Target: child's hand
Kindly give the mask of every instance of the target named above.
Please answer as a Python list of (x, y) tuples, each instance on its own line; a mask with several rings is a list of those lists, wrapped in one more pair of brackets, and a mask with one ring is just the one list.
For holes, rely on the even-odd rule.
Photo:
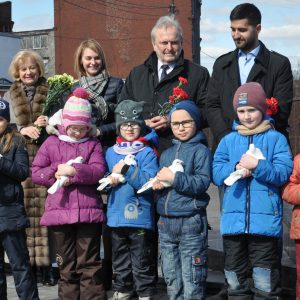
[(243, 167), (239, 164), (236, 165), (236, 170), (242, 170), (244, 171), (243, 176), (243, 178), (246, 178), (252, 176), (252, 174), (251, 170), (249, 170)]
[(122, 174), (121, 173), (121, 171), (123, 167), (125, 164), (123, 161), (118, 162), (114, 167), (113, 166), (112, 173)]
[(108, 178), (109, 178), (111, 182), (110, 185), (111, 187), (115, 187), (116, 186), (120, 183), (118, 178), (113, 176), (108, 176)]
[(239, 163), (240, 166), (249, 170), (253, 170), (257, 167), (258, 163), (258, 159), (248, 154), (244, 154), (241, 159)]
[(56, 171), (55, 176), (74, 176), (76, 173), (76, 169), (74, 167), (67, 164), (59, 164), (57, 169), (57, 173)]
[(175, 175), (169, 168), (165, 167), (164, 167), (158, 172), (157, 176), (156, 176), (159, 181), (166, 181), (170, 183), (171, 184), (173, 183), (175, 176)]
[(152, 187), (153, 190), (160, 190), (164, 189), (164, 187), (162, 183), (158, 180), (155, 180)]

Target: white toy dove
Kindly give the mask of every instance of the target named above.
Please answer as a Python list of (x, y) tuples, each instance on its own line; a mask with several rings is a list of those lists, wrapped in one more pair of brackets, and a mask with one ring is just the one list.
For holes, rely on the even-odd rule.
[[(176, 158), (168, 168), (175, 174), (177, 172), (184, 172), (183, 163), (183, 161)], [(154, 182), (157, 181), (157, 177), (154, 177), (142, 186), (137, 192), (138, 194), (143, 192), (151, 188), (152, 188)], [(172, 185), (168, 182), (161, 181), (162, 184), (166, 187), (168, 187)]]
[[(238, 180), (243, 177), (245, 169), (241, 169), (233, 172), (224, 180), (224, 182), (227, 186), (231, 186), (232, 185)], [(249, 147), (249, 148), (246, 153), (247, 154), (252, 156), (260, 160), (265, 160), (265, 158), (262, 153), (260, 149), (255, 147), (254, 144), (250, 144)]]
[[(61, 176), (59, 180), (58, 178), (53, 185), (48, 189), (48, 193), (50, 194), (54, 194), (64, 183), (68, 177), (69, 176)], [(74, 159), (68, 160), (66, 164), (71, 166), (74, 163), (83, 163), (84, 161), (83, 157), (79, 156)]]
[[(125, 158), (120, 160), (120, 162), (122, 161), (127, 165), (136, 165), (135, 156), (131, 154), (129, 154), (125, 156)], [(110, 185), (111, 181), (112, 180), (108, 177), (106, 177), (99, 180), (100, 185), (97, 189), (97, 190), (102, 191), (106, 186)], [(125, 182), (125, 177), (121, 174), (116, 173), (112, 173), (108, 176), (111, 176), (119, 179), (117, 180), (121, 183)]]

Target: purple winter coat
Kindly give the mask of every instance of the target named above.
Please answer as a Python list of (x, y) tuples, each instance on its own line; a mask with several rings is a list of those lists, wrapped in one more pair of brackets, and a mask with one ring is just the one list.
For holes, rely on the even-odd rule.
[(102, 207), (102, 200), (100, 195), (96, 190), (98, 181), (102, 178), (106, 170), (106, 166), (101, 146), (97, 139), (92, 138), (84, 142), (78, 143), (72, 143), (63, 141), (54, 135), (47, 138), (38, 151), (32, 164), (32, 181), (43, 186), (50, 187), (56, 180), (54, 175), (59, 164), (65, 163), (69, 160), (81, 156), (85, 159), (83, 164), (76, 163), (71, 165), (77, 170), (75, 176), (70, 176), (69, 178), (71, 185), (59, 188), (54, 194), (48, 194), (45, 206), (45, 211), (41, 219), (41, 225), (49, 226), (58, 225), (80, 223), (96, 223), (105, 221), (105, 216)]

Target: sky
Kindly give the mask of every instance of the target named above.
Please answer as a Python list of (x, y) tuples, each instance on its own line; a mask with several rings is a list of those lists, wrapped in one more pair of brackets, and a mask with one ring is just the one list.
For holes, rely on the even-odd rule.
[[(292, 69), (300, 69), (300, 9), (299, 0), (253, 0), (248, 2), (255, 4), (260, 10), (262, 14), (262, 30), (259, 37), (269, 49), (280, 53), (288, 57), (292, 64)], [(244, 2), (233, 0), (228, 1), (220, 0), (202, 0), (202, 7), (200, 27), (200, 34), (202, 39), (201, 46), (201, 64), (205, 66), (211, 73), (212, 65), (217, 57), (234, 49), (235, 47), (231, 37), (229, 16), (232, 9), (238, 4)], [(12, 20), (15, 22), (13, 31), (21, 31), (53, 28), (54, 24), (54, 0), (11, 0), (12, 4)]]

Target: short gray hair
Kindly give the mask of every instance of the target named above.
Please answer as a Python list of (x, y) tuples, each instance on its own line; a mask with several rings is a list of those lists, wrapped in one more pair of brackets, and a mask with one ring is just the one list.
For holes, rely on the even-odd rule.
[(177, 20), (176, 20), (174, 15), (170, 15), (172, 16), (163, 16), (159, 18), (154, 26), (151, 31), (151, 39), (153, 44), (155, 41), (156, 35), (156, 31), (161, 28), (175, 27), (176, 29), (177, 35), (179, 38), (181, 43), (183, 40), (183, 32), (182, 28)]

